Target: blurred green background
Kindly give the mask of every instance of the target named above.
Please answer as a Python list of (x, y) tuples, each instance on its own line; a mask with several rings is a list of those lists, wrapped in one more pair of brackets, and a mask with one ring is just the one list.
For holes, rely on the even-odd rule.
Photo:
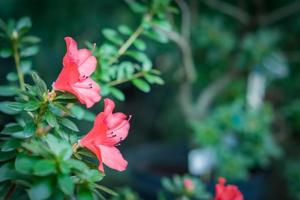
[[(203, 177), (207, 180), (221, 175), (233, 180), (249, 181), (257, 174), (263, 174), (264, 196), (277, 195), (278, 199), (300, 199), (300, 161), (299, 157), (300, 101), (300, 2), (296, 0), (278, 0), (274, 1), (254, 0), (230, 0), (224, 1), (194, 0), (184, 1), (176, 0), (170, 4), (177, 8), (177, 14), (167, 13), (166, 20), (173, 28), (165, 33), (170, 41), (166, 43), (159, 43), (142, 36), (147, 45), (146, 53), (153, 62), (155, 68), (159, 69), (165, 82), (164, 86), (153, 86), (150, 93), (143, 93), (137, 90), (130, 84), (125, 84), (118, 88), (126, 94), (126, 102), (118, 102), (118, 110), (133, 115), (129, 137), (121, 148), (130, 157), (128, 177), (119, 173), (109, 172), (106, 180), (109, 184), (122, 185), (128, 184), (145, 194), (144, 189), (138, 187), (140, 179), (145, 182), (150, 180), (133, 172), (137, 171), (153, 178), (154, 174), (159, 177), (176, 173), (187, 173), (187, 158), (175, 169), (171, 166), (159, 166), (159, 170), (153, 165), (151, 159), (162, 152), (168, 157), (173, 153), (171, 160), (182, 161), (181, 155), (175, 155), (178, 149), (182, 148), (185, 155), (189, 149), (212, 149), (214, 160), (209, 172), (205, 170)], [(53, 0), (49, 1), (31, 0), (0, 0), (0, 18), (4, 20), (11, 18), (18, 19), (24, 16), (30, 17), (33, 23), (32, 34), (41, 38), (40, 51), (33, 59), (33, 67), (50, 86), (61, 69), (61, 62), (65, 51), (64, 36), (73, 36), (83, 48), (85, 40), (100, 45), (106, 40), (101, 33), (102, 28), (115, 28), (121, 24), (125, 24), (133, 29), (139, 26), (142, 17), (131, 10), (125, 1), (89, 0)], [(6, 81), (6, 74), (14, 69), (12, 60), (0, 59), (1, 85)], [(91, 125), (78, 122), (81, 126), (82, 132), (89, 130)], [(174, 152), (163, 149), (160, 153), (160, 148), (169, 146)], [(144, 169), (140, 163), (149, 163)], [(172, 33), (180, 38), (172, 37)], [(99, 105), (94, 110), (100, 110)]]

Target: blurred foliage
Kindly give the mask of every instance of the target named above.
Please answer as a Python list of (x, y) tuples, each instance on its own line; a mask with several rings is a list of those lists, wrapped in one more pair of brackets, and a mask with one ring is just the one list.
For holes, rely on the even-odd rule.
[[(253, 167), (264, 167), (269, 165), (273, 154), (269, 149), (269, 144), (281, 144), (281, 149), (286, 152), (282, 158), (282, 163), (289, 157), (298, 156), (300, 115), (299, 108), (300, 74), (299, 37), (300, 25), (299, 2), (294, 0), (280, 1), (240, 1), (196, 0), (182, 1), (178, 0), (170, 2), (172, 6), (167, 9), (163, 5), (169, 1), (156, 0), (154, 4), (149, 6), (150, 1), (143, 0), (137, 1), (132, 0), (120, 1), (92, 1), (88, 3), (80, 1), (57, 1), (15, 0), (13, 1), (0, 1), (0, 17), (5, 18), (12, 16), (30, 15), (33, 19), (35, 33), (43, 38), (41, 52), (33, 61), (46, 80), (50, 81), (60, 66), (58, 56), (62, 55), (62, 37), (69, 33), (86, 38), (91, 38), (103, 45), (87, 44), (98, 58), (106, 57), (98, 68), (96, 78), (103, 88), (103, 94), (112, 95), (120, 100), (127, 99), (130, 103), (125, 108), (136, 113), (134, 134), (143, 131), (145, 135), (137, 134), (130, 141), (135, 144), (163, 138), (167, 141), (177, 138), (188, 138), (186, 133), (194, 131), (190, 139), (197, 135), (197, 145), (215, 144), (224, 150), (223, 161), (216, 170), (223, 173), (233, 174), (235, 170), (228, 170), (232, 167), (237, 170), (238, 177), (245, 177)], [(205, 99), (212, 95), (208, 91), (216, 91), (209, 103), (208, 106), (192, 107), (192, 117), (195, 122), (190, 126), (191, 119), (185, 115), (185, 107), (177, 103), (181, 95), (180, 88), (185, 88), (186, 78), (184, 74), (185, 51), (170, 37), (170, 33), (174, 33), (190, 47), (192, 60), (195, 66), (194, 74), (198, 78), (187, 87), (192, 100), (185, 105), (196, 105), (198, 99)], [(268, 104), (257, 114), (253, 114), (239, 99), (243, 99), (246, 95), (248, 75), (255, 70), (261, 71), (267, 77), (266, 94), (264, 100)], [(114, 83), (126, 81), (144, 91), (149, 91), (151, 83), (158, 84), (163, 83), (156, 69), (161, 69), (165, 86), (157, 90), (153, 85), (152, 99), (131, 89), (130, 84), (120, 85)], [(138, 29), (139, 36), (113, 64), (107, 64), (109, 60), (116, 57), (121, 47)], [(233, 155), (240, 154), (235, 157), (228, 153), (233, 150), (222, 142), (227, 134), (234, 140), (245, 141), (233, 147), (238, 150)], [(9, 43), (0, 41), (1, 56), (7, 57), (11, 55)], [(13, 83), (8, 87), (0, 87), (0, 94), (7, 96), (15, 92)], [(94, 115), (76, 111), (74, 106), (74, 113), (81, 113), (76, 117), (92, 119)], [(21, 61), (25, 72), (28, 68), (28, 58), (23, 57)], [(6, 78), (16, 81), (17, 77), (15, 73), (9, 73)], [(150, 20), (148, 17), (152, 10), (160, 10)], [(100, 73), (102, 67), (112, 70), (109, 74)], [(186, 2), (188, 13), (183, 8), (178, 2)], [(297, 187), (296, 181), (290, 181), (289, 188)], [(229, 119), (222, 119), (220, 113), (227, 113)], [(191, 32), (190, 36), (183, 36), (184, 29)], [(6, 74), (8, 67), (3, 67), (0, 74)], [(110, 27), (103, 30), (103, 38), (98, 30), (104, 27)], [(199, 110), (207, 111), (198, 118)], [(278, 145), (274, 145), (274, 154), (278, 152)], [(211, 137), (203, 134), (208, 131), (212, 132)], [(9, 61), (1, 61), (5, 65), (9, 65)], [(29, 47), (37, 44), (23, 44)], [(289, 177), (295, 176), (297, 169)], [(127, 5), (133, 11), (129, 13)], [(121, 68), (120, 73), (114, 68)], [(1, 121), (10, 120), (2, 117)], [(163, 32), (158, 26), (168, 32)], [(225, 76), (226, 82), (221, 82)], [(213, 138), (220, 135), (219, 139)], [(253, 128), (245, 130), (249, 126)], [(287, 162), (288, 168), (291, 162)], [(296, 160), (294, 166), (298, 165)], [(156, 44), (157, 39), (160, 44)], [(229, 160), (234, 159), (234, 163)]]
[(120, 188), (116, 190), (118, 192), (118, 196), (113, 197), (111, 200), (142, 200), (138, 194), (130, 188), (128, 187), (123, 187), (125, 188)]
[(206, 191), (204, 183), (198, 178), (193, 177), (186, 175), (184, 176), (174, 175), (173, 178), (164, 178), (162, 179), (162, 183), (164, 191), (160, 194), (159, 199), (162, 200), (170, 199), (183, 200), (200, 200), (211, 199), (211, 195)]
[(195, 123), (193, 124), (195, 143), (202, 147), (208, 147), (212, 149), (215, 157), (210, 159), (216, 159), (214, 170), (217, 176), (223, 176), (232, 179), (245, 178), (249, 176), (250, 171), (258, 167), (263, 168), (268, 167), (272, 158), (278, 158), (281, 154), (281, 149), (275, 141), (271, 134), (272, 111), (270, 106), (266, 105), (260, 110), (253, 110), (246, 107), (243, 101), (236, 101), (229, 105), (220, 106), (207, 117), (199, 123)]

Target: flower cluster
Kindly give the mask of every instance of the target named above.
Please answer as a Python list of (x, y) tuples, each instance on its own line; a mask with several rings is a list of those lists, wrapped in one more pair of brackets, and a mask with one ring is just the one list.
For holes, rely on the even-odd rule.
[[(126, 115), (122, 113), (113, 113), (115, 105), (113, 101), (109, 99), (104, 99), (104, 111), (98, 114), (95, 120), (93, 129), (88, 133), (79, 141), (79, 145), (88, 149), (96, 155), (99, 161), (99, 170), (104, 172), (103, 163), (109, 167), (116, 170), (121, 171), (125, 170), (127, 166), (127, 162), (116, 147), (119, 143), (127, 137), (130, 125)], [(90, 78), (91, 74), (95, 71), (97, 63), (96, 59), (88, 49), (77, 49), (77, 43), (70, 37), (66, 37), (65, 40), (66, 41), (67, 51), (63, 59), (63, 68), (53, 86), (55, 90), (63, 91), (71, 93), (76, 96), (78, 100), (88, 108), (92, 107), (93, 105), (101, 100), (100, 92), (100, 88), (98, 84)]]

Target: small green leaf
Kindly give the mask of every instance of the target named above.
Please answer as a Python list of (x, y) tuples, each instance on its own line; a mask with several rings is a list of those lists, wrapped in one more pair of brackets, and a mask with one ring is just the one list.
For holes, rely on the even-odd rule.
[(58, 178), (58, 183), (59, 187), (63, 193), (64, 192), (66, 195), (70, 195), (73, 194), (74, 190), (74, 183), (72, 179), (69, 175), (59, 175)]
[(46, 180), (40, 180), (32, 185), (32, 187), (27, 191), (30, 199), (33, 200), (43, 200), (47, 199), (51, 196), (52, 190), (52, 184), (50, 180), (48, 179), (44, 179)]
[(133, 44), (136, 48), (142, 51), (144, 51), (146, 49), (146, 45), (145, 42), (139, 39), (136, 39)]
[(138, 88), (142, 91), (147, 93), (148, 92), (150, 91), (150, 87), (148, 83), (141, 79), (135, 79), (131, 81), (133, 82), (132, 83)]
[(18, 77), (16, 73), (15, 72), (11, 72), (7, 74), (6, 79), (9, 81), (13, 82), (18, 80)]
[(3, 162), (11, 159), (15, 157), (16, 155), (16, 151), (5, 152), (1, 152), (0, 150), (0, 162)]
[(0, 96), (13, 96), (17, 94), (18, 94), (18, 88), (14, 86), (0, 86)]
[(13, 164), (14, 163), (11, 162), (3, 164), (0, 168), (0, 182), (2, 182), (10, 179), (14, 177), (16, 177), (17, 174), (16, 173), (14, 169)]
[(35, 111), (36, 110), (40, 107), (41, 103), (36, 101), (31, 101), (29, 102), (24, 105), (24, 110), (29, 111)]
[(20, 55), (22, 57), (27, 57), (36, 55), (39, 51), (39, 47), (37, 46), (29, 46), (31, 47), (24, 48), (21, 50)]
[[(23, 135), (22, 133), (23, 138), (28, 138), (34, 135), (34, 134), (36, 130), (35, 124), (32, 122), (30, 123), (26, 123), (25, 127), (24, 128)], [(12, 135), (15, 137), (15, 134)], [(20, 136), (19, 138), (21, 138)]]
[(70, 167), (68, 163), (64, 160), (63, 160), (59, 162), (59, 169), (61, 173), (65, 174), (69, 174), (70, 172)]
[(50, 126), (53, 127), (58, 127), (58, 123), (55, 116), (54, 115), (50, 110), (47, 110), (45, 114), (45, 119)]
[(21, 69), (24, 74), (27, 74), (31, 71), (32, 63), (30, 60), (22, 60), (20, 63), (20, 65)]
[(78, 160), (72, 159), (68, 159), (70, 160), (66, 160), (66, 162), (70, 168), (75, 169), (79, 171), (84, 171), (88, 169), (87, 165), (83, 162)]
[(12, 54), (12, 50), (9, 48), (3, 48), (1, 49), (0, 50), (0, 57), (5, 58), (7, 58), (11, 56)]
[(82, 186), (79, 188), (79, 190), (77, 195), (77, 199), (80, 200), (93, 200), (93, 196), (91, 191), (88, 189)]
[(98, 185), (97, 183), (96, 187), (101, 190), (109, 194), (114, 196), (118, 196), (118, 194), (109, 188), (106, 187), (102, 185)]
[(77, 98), (72, 94), (68, 93), (64, 93), (60, 95), (59, 95), (54, 99), (56, 100), (63, 99), (63, 100), (67, 99), (68, 100)]
[(41, 41), (40, 38), (39, 38), (35, 36), (24, 36), (26, 37), (22, 37), (21, 41), (22, 43), (35, 44), (40, 42)]
[(123, 92), (120, 90), (116, 88), (112, 87), (110, 89), (111, 94), (118, 99), (118, 100), (123, 101), (125, 100), (125, 96)]
[(33, 169), (34, 166), (37, 160), (36, 158), (32, 156), (28, 156), (24, 154), (19, 154), (16, 159), (15, 162), (15, 167), (17, 171), (23, 174), (28, 174), (32, 173)]
[(45, 176), (56, 172), (56, 164), (54, 160), (42, 160), (38, 161), (34, 166), (34, 169), (33, 170), (35, 175), (40, 176)]
[(145, 74), (145, 78), (149, 83), (154, 84), (162, 85), (164, 84), (164, 80), (162, 79), (158, 76), (150, 74)]
[(4, 102), (0, 102), (0, 111), (7, 114), (16, 114), (23, 110), (23, 104), (18, 102), (14, 102), (2, 101)]
[(23, 128), (18, 124), (14, 123), (10, 123), (6, 125), (5, 126), (4, 128), (1, 132), (1, 134), (10, 135), (13, 133), (22, 132), (23, 130)]
[(61, 124), (66, 127), (76, 132), (80, 131), (79, 130), (75, 123), (70, 120), (66, 118), (62, 118), (60, 121)]
[(132, 31), (128, 26), (124, 25), (120, 25), (118, 28), (119, 32), (125, 35), (129, 35), (128, 36), (132, 34), (133, 32)]
[(33, 72), (32, 74), (32, 78), (34, 82), (37, 87), (39, 94), (41, 97), (45, 94), (43, 93), (47, 93), (47, 86), (45, 82), (41, 79), (37, 73)]
[(105, 37), (112, 42), (118, 45), (122, 45), (123, 41), (124, 42), (123, 40), (115, 30), (106, 28), (107, 29), (103, 29), (102, 32)]
[(26, 32), (30, 29), (32, 25), (31, 21), (29, 17), (24, 17), (22, 18), (18, 21), (16, 25), (17, 31), (21, 33), (22, 34)]
[(4, 142), (1, 146), (1, 151), (5, 152), (12, 151), (19, 147), (21, 144), (21, 142), (20, 141), (15, 139), (10, 139), (12, 140), (8, 140)]

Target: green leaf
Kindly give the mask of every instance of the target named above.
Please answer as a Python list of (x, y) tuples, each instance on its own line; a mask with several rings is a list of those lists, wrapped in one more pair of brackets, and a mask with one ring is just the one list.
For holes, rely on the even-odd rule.
[(101, 181), (104, 177), (104, 174), (99, 171), (95, 169), (90, 169), (90, 170), (86, 172), (86, 175), (89, 180), (93, 182), (97, 182)]
[(35, 130), (35, 125), (32, 121), (32, 123), (26, 123), (25, 127), (24, 128), (21, 126), (17, 124), (13, 123), (7, 124), (3, 130), (2, 129), (1, 134), (9, 135), (15, 138), (17, 138), (22, 139), (31, 137), (34, 134)]
[(70, 168), (75, 169), (79, 171), (84, 171), (88, 169), (87, 165), (83, 162), (78, 160), (72, 159), (68, 159), (70, 160), (66, 160), (66, 162)]
[(40, 42), (41, 41), (40, 38), (39, 38), (35, 36), (24, 36), (26, 37), (22, 37), (21, 41), (22, 43), (35, 44)]
[(132, 83), (138, 88), (142, 91), (147, 93), (148, 92), (150, 91), (150, 87), (149, 84), (141, 79), (135, 79), (131, 81), (133, 82)]
[(1, 132), (1, 134), (10, 135), (14, 133), (21, 132), (23, 131), (23, 127), (18, 124), (14, 123), (10, 123), (6, 125), (5, 126), (4, 128)]
[(118, 194), (109, 188), (106, 187), (102, 185), (98, 185), (97, 183), (96, 187), (101, 190), (109, 194), (114, 196), (118, 196)]
[(128, 26), (124, 25), (120, 25), (118, 28), (119, 32), (125, 35), (130, 36), (133, 32)]
[(105, 37), (112, 42), (118, 45), (122, 45), (124, 41), (123, 40), (116, 31), (112, 29), (106, 29), (108, 28), (104, 29), (103, 28), (102, 32)]
[(40, 176), (46, 176), (48, 175), (56, 172), (56, 164), (54, 160), (41, 160), (39, 161), (34, 165), (34, 169), (33, 170), (35, 175)]
[(77, 98), (72, 94), (68, 93), (64, 93), (62, 94), (57, 96), (55, 99), (56, 100), (62, 99), (65, 100), (65, 99), (70, 100), (71, 99), (72, 100)]
[(141, 63), (142, 63), (142, 66), (144, 71), (148, 71), (152, 68), (152, 64), (151, 60), (147, 57), (147, 55), (142, 52), (136, 51), (134, 51), (130, 50), (132, 51), (127, 51), (125, 54), (129, 56), (130, 56), (135, 59)]
[(146, 49), (146, 45), (145, 42), (139, 39), (136, 39), (133, 44), (136, 48), (142, 51), (144, 51)]
[(29, 198), (32, 200), (44, 200), (50, 197), (52, 192), (52, 184), (50, 180), (48, 179), (44, 179), (46, 180), (40, 180), (34, 184), (33, 185), (28, 191)]
[(49, 110), (47, 110), (45, 114), (45, 119), (47, 122), (51, 127), (57, 127), (59, 126), (56, 118), (53, 113)]
[(77, 196), (77, 199), (80, 200), (93, 200), (93, 196), (91, 191), (85, 187), (81, 186), (79, 189)]
[(22, 57), (28, 57), (36, 55), (39, 51), (39, 47), (37, 46), (29, 46), (31, 47), (24, 48), (21, 50), (20, 55)]
[(35, 84), (36, 85), (40, 96), (43, 96), (45, 92), (46, 94), (47, 92), (47, 86), (45, 82), (39, 77), (37, 73), (33, 72), (32, 74), (32, 78)]
[(112, 87), (110, 89), (111, 94), (118, 99), (118, 100), (123, 101), (125, 100), (125, 96), (123, 92), (120, 90), (116, 88)]
[(18, 88), (14, 86), (0, 86), (0, 96), (13, 96), (17, 94), (18, 94)]
[(0, 162), (3, 162), (11, 159), (15, 157), (16, 155), (16, 151), (5, 152), (1, 152), (0, 150)]
[(66, 118), (62, 118), (60, 121), (61, 124), (66, 127), (76, 132), (80, 131), (79, 130), (75, 123), (70, 120)]
[(8, 140), (4, 142), (1, 146), (1, 151), (5, 152), (12, 151), (19, 147), (21, 144), (21, 142), (20, 141), (15, 139), (10, 139), (12, 140)]
[(27, 74), (31, 71), (32, 63), (30, 60), (21, 60), (20, 65), (21, 69), (24, 74)]
[(125, 1), (133, 12), (138, 13), (145, 13), (147, 10), (147, 6), (139, 2), (135, 1)]
[(11, 162), (3, 164), (0, 168), (0, 182), (2, 182), (10, 179), (14, 177), (16, 177), (16, 173), (14, 169), (13, 164), (14, 163)]
[(0, 102), (0, 111), (7, 114), (16, 114), (23, 110), (23, 104), (18, 102), (14, 102), (2, 101), (4, 102)]
[(164, 80), (162, 79), (158, 76), (150, 74), (145, 74), (145, 78), (149, 83), (154, 84), (162, 85), (164, 84)]
[(31, 101), (27, 103), (24, 105), (24, 110), (27, 111), (34, 111), (38, 109), (41, 105), (41, 103), (36, 101)]
[(16, 135), (14, 132), (13, 136), (15, 137), (22, 138), (28, 138), (34, 135), (34, 134), (36, 130), (35, 124), (32, 122), (30, 123), (26, 123), (25, 127), (22, 133), (22, 135)]
[(31, 174), (33, 170), (33, 168), (37, 160), (35, 157), (26, 155), (24, 154), (19, 154), (16, 159), (15, 162), (15, 167), (17, 171), (23, 174)]
[(59, 169), (61, 173), (65, 174), (69, 174), (70, 172), (70, 167), (68, 163), (64, 160), (63, 160), (59, 162)]
[(9, 81), (14, 82), (12, 81), (17, 81), (18, 79), (18, 77), (16, 73), (15, 72), (11, 72), (7, 74), (6, 79)]
[(29, 17), (24, 17), (22, 18), (18, 21), (16, 25), (17, 31), (21, 33), (22, 34), (26, 32), (30, 29), (32, 25), (31, 21)]
[(1, 49), (0, 50), (0, 57), (3, 58), (7, 58), (11, 56), (12, 56), (12, 50), (9, 48), (3, 48)]
[(66, 195), (70, 195), (73, 194), (74, 190), (74, 183), (71, 177), (67, 175), (59, 175), (58, 178), (58, 183), (59, 187), (63, 193), (64, 192)]

